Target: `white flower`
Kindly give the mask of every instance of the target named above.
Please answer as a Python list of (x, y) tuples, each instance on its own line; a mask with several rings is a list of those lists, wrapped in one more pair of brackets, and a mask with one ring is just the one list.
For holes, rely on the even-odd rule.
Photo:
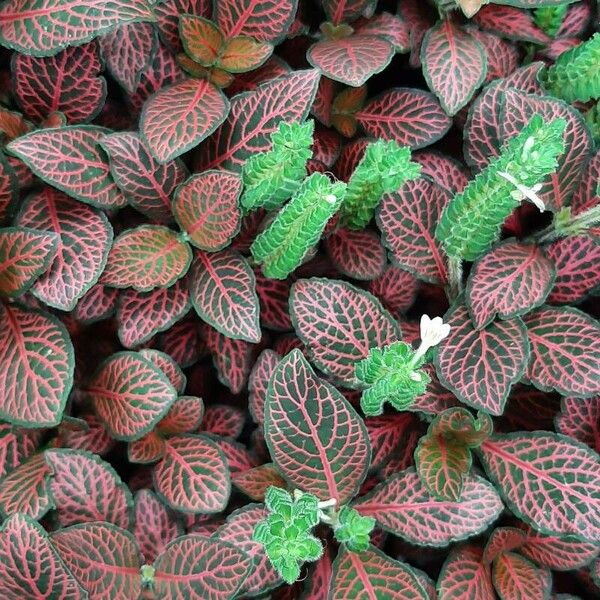
[(443, 323), (442, 317), (436, 317), (432, 319), (427, 315), (425, 314), (421, 316), (420, 324), (421, 346), (418, 350), (422, 353), (426, 352), (426, 350), (438, 344), (449, 335), (451, 325)]
[(536, 205), (540, 212), (544, 212), (545, 208), (545, 204), (537, 194), (543, 186), (539, 183), (530, 188), (518, 182), (511, 174), (504, 172), (498, 172), (498, 175), (502, 177), (514, 185), (517, 189), (510, 193), (516, 200), (521, 201), (526, 198)]

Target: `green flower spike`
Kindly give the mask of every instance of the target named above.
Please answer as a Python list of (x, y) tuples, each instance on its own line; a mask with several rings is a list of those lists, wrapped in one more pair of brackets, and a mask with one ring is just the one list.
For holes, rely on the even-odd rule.
[(340, 511), (338, 517), (338, 523), (334, 530), (335, 537), (338, 542), (346, 544), (349, 550), (356, 552), (362, 552), (368, 550), (370, 542), (370, 533), (374, 528), (376, 522), (374, 518), (361, 516), (358, 512), (348, 506), (344, 506)]
[(301, 565), (305, 562), (318, 560), (323, 552), (323, 547), (319, 539), (312, 535), (312, 529), (320, 522), (318, 498), (310, 494), (301, 494), (294, 498), (286, 491), (275, 487), (270, 487), (267, 491), (265, 501), (266, 505), (270, 512), (268, 517), (257, 524), (254, 530), (253, 539), (263, 545), (272, 564), (286, 583), (291, 584), (299, 578)]

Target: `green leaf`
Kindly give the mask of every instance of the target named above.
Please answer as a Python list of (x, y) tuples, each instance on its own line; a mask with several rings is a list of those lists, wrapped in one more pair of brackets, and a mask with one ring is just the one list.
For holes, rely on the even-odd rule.
[(544, 6), (534, 9), (533, 14), (534, 21), (537, 26), (550, 36), (553, 37), (557, 34), (567, 13), (569, 7), (567, 3), (553, 6)]
[(338, 524), (334, 530), (336, 540), (341, 543), (345, 543), (349, 550), (356, 552), (363, 552), (369, 549), (370, 535), (376, 524), (376, 520), (371, 517), (365, 517), (349, 506), (344, 506), (340, 511), (338, 517)]

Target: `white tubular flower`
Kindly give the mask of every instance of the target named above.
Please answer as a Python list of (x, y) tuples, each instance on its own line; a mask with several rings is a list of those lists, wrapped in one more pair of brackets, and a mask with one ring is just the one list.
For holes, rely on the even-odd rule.
[(521, 201), (526, 198), (532, 202), (542, 213), (545, 209), (545, 204), (537, 194), (543, 186), (539, 183), (530, 188), (521, 184), (510, 174), (506, 172), (498, 172), (498, 175), (502, 177), (514, 185), (516, 189), (511, 193), (516, 200)]
[(420, 321), (421, 346), (419, 349), (419, 353), (423, 354), (430, 348), (438, 344), (449, 335), (450, 329), (450, 325), (443, 322), (442, 317), (436, 317), (432, 319), (427, 315), (423, 314)]

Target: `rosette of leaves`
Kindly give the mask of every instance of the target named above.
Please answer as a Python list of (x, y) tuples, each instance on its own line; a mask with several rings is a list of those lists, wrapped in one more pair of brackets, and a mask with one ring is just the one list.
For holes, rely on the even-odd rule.
[(555, 119), (545, 124), (541, 115), (535, 115), (521, 132), (509, 141), (499, 157), (494, 160), (466, 186), (463, 191), (455, 195), (446, 207), (436, 228), (435, 235), (451, 258), (474, 261), (488, 251), (499, 236), (501, 228), (506, 219), (525, 197), (535, 200), (536, 185), (547, 175), (557, 168), (557, 156), (564, 151), (563, 134), (566, 125), (564, 119)]
[(310, 120), (304, 123), (291, 123), (281, 122), (277, 130), (271, 135), (272, 146), (270, 151), (251, 156), (244, 165), (242, 172), (242, 177), (244, 185), (244, 192), (240, 200), (242, 207), (247, 211), (262, 207), (268, 210), (272, 210), (277, 208), (297, 191), (307, 174), (306, 163), (312, 155), (311, 147), (313, 142), (314, 121)]
[(569, 4), (565, 3), (552, 6), (542, 6), (533, 10), (533, 18), (536, 25), (551, 37), (554, 37), (558, 32), (563, 22), (569, 8)]
[(376, 522), (374, 518), (363, 516), (351, 507), (347, 506), (343, 506), (337, 516), (334, 532), (336, 540), (341, 543), (345, 544), (348, 549), (354, 552), (363, 552), (368, 550), (370, 542), (370, 534), (374, 528)]
[(419, 176), (422, 167), (417, 163), (411, 162), (411, 152), (409, 146), (400, 146), (394, 141), (377, 140), (367, 146), (363, 157), (356, 168), (349, 181), (342, 209), (342, 219), (344, 224), (353, 229), (362, 229), (370, 222), (379, 203), (384, 193), (396, 191), (404, 182), (415, 179)]

